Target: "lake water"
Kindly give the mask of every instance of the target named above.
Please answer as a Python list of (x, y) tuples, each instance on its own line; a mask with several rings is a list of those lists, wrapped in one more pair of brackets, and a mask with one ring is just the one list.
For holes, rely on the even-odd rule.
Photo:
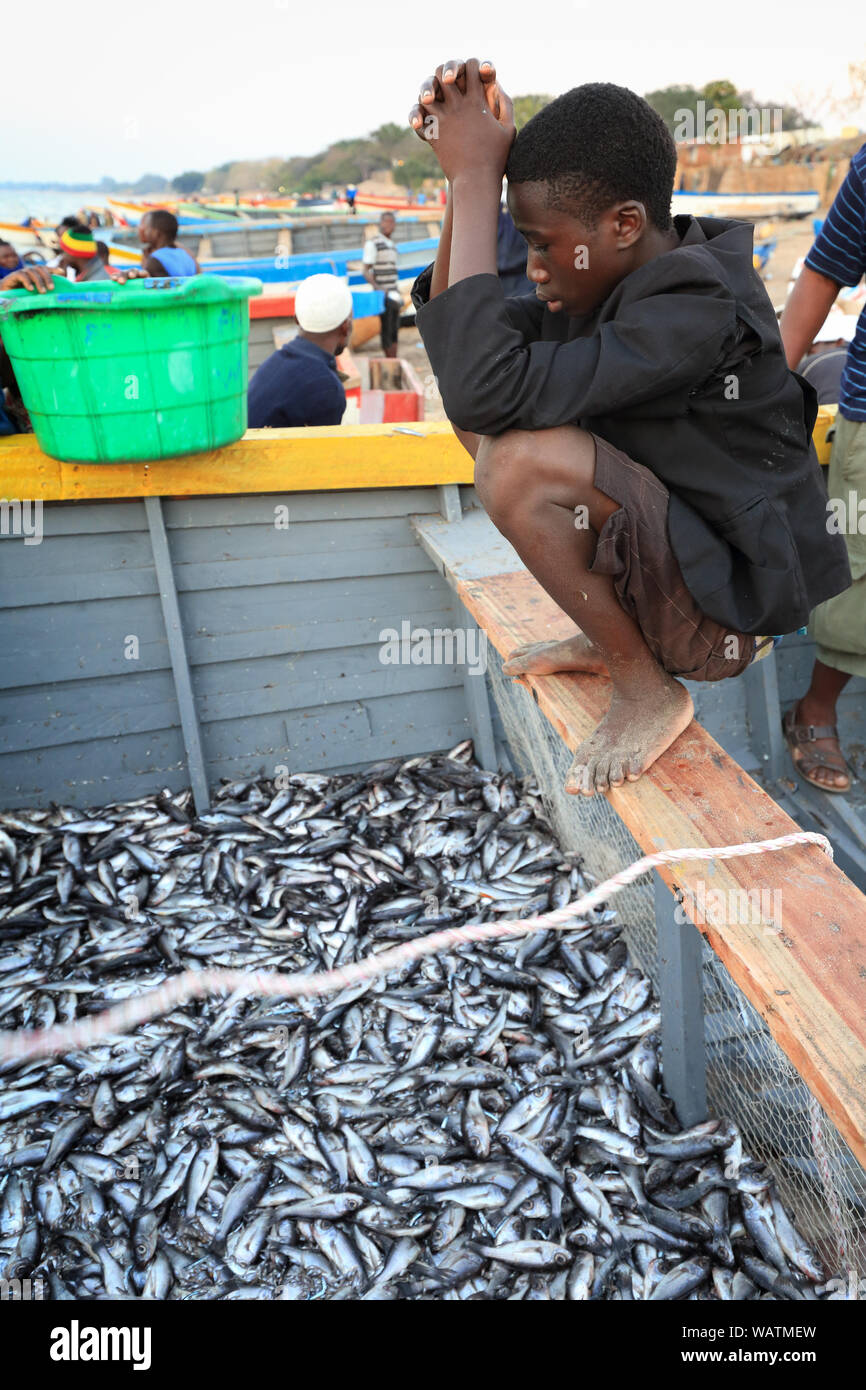
[(107, 195), (103, 192), (89, 191), (71, 192), (58, 189), (11, 189), (0, 186), (0, 222), (19, 222), (29, 215), (57, 224), (63, 216), (74, 215), (84, 206), (105, 207)]

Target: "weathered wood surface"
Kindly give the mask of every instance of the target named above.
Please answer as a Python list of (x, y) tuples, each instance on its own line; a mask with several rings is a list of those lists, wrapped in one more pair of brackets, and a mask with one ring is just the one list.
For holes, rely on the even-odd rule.
[(457, 589), (461, 581), (508, 573), (526, 573), (522, 561), (509, 543), (494, 527), (484, 511), (477, 507), (465, 512), (458, 526), (452, 524), (440, 515), (417, 515), (412, 517), (413, 528), (422, 547), (451, 587)]
[[(781, 893), (781, 932), (744, 922), (720, 927), (689, 913), (859, 1159), (866, 1166), (866, 899), (816, 846), (799, 846), (790, 850), (735, 860), (685, 863), (660, 870), (670, 889), (683, 889), (685, 908), (709, 891), (756, 890)], [(640, 781), (609, 792), (609, 802), (647, 853), (659, 848), (718, 846), (773, 838), (796, 831), (798, 827), (695, 721)], [(526, 571), (456, 579), (457, 594), (503, 657), (522, 643), (562, 636), (574, 629), (568, 619)], [(593, 730), (607, 707), (611, 687), (606, 678), (573, 675), (522, 679), (547, 718), (572, 750)]]

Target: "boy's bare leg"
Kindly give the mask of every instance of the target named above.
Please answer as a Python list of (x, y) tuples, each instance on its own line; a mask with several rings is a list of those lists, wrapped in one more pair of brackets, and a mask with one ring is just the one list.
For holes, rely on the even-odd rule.
[[(687, 691), (652, 657), (639, 628), (619, 604), (611, 577), (591, 573), (598, 534), (618, 504), (595, 488), (595, 445), (591, 435), (577, 427), (567, 426), (541, 431), (510, 431), (498, 437), (483, 436), (476, 448), (475, 486), (488, 513), (538, 581), (579, 628), (577, 635), (547, 654), (548, 669), (607, 670), (614, 686), (610, 708), (594, 733), (577, 749), (565, 789), (590, 795), (638, 778), (674, 741), (692, 720), (693, 706)], [(575, 506), (587, 507), (589, 527), (575, 529)]]
[[(525, 645), (515, 650), (502, 667), (506, 675), (528, 674), (551, 674), (564, 671), (582, 671), (586, 673), (607, 674), (607, 668), (600, 653), (585, 634), (578, 630), (572, 637), (557, 641), (544, 641)], [(451, 423), (455, 434), (475, 461), (483, 436), (462, 430)]]
[(458, 439), (474, 460), (476, 459), (479, 447), (484, 436), (471, 432), (460, 429), (451, 422), (451, 427)]

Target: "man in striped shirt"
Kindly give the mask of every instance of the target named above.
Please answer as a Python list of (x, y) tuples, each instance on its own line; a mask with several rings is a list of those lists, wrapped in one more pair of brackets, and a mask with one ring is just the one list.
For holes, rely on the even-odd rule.
[(366, 242), (363, 253), (364, 277), (373, 288), (385, 294), (384, 310), (380, 316), (382, 348), (386, 357), (396, 358), (400, 316), (402, 309), (402, 297), (398, 288), (397, 247), (391, 238), (396, 224), (394, 214), (386, 211), (380, 216), (378, 233)]
[[(840, 385), (837, 417), (828, 478), (828, 531), (841, 530), (845, 536), (853, 582), (849, 589), (819, 605), (812, 614), (810, 631), (817, 644), (817, 657), (809, 690), (785, 716), (785, 732), (793, 760), (803, 778), (825, 791), (845, 793), (851, 786), (851, 774), (840, 747), (836, 725), (836, 702), (851, 676), (866, 676), (866, 313), (861, 313), (848, 353)], [(866, 271), (866, 144), (853, 157), (850, 168), (791, 293), (780, 324), (788, 365), (795, 369), (826, 318), (842, 286), (856, 287)]]

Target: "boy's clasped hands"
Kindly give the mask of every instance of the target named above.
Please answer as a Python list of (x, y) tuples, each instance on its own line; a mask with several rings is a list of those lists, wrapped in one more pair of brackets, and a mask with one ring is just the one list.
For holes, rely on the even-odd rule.
[(450, 59), (422, 82), (417, 102), (410, 112), (409, 122), (420, 138), (429, 141), (445, 176), (452, 183), (458, 178), (496, 175), (501, 181), (515, 134), (512, 102), (499, 84), (493, 63), (472, 58), (466, 61)]

